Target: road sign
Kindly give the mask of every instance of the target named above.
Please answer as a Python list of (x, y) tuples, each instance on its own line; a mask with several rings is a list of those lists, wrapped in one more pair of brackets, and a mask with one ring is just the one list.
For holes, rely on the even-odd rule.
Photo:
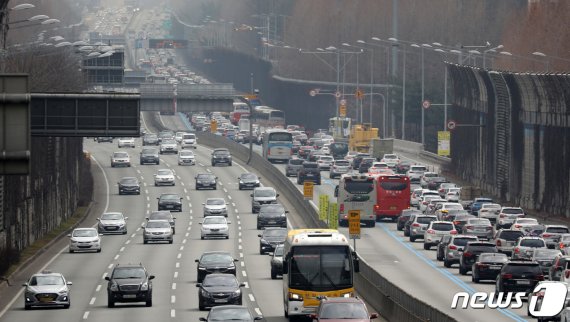
[(330, 203), (329, 208), (329, 220), (328, 227), (331, 229), (338, 229), (338, 204), (336, 203)]
[(349, 230), (349, 234), (351, 239), (360, 239), (360, 210), (352, 210), (348, 212)]
[(447, 127), (449, 130), (453, 130), (455, 129), (457, 125), (455, 121), (452, 120), (448, 121), (447, 126)]
[(314, 183), (312, 182), (306, 181), (304, 182), (303, 191), (305, 199), (313, 200), (313, 194), (314, 188), (313, 190)]
[(215, 120), (211, 120), (210, 127), (211, 134), (212, 133), (216, 133), (217, 131), (217, 121)]
[(319, 195), (319, 219), (324, 222), (328, 221), (329, 203), (329, 196), (325, 194), (321, 194), (323, 195)]
[(431, 105), (431, 104), (429, 100), (425, 100), (422, 102), (422, 106), (424, 109), (428, 109)]
[(339, 112), (339, 116), (342, 117), (346, 117), (346, 105), (340, 105)]
[(310, 90), (309, 95), (313, 97), (316, 96), (317, 92), (316, 90)]
[(364, 92), (361, 90), (357, 90), (355, 94), (355, 95), (357, 99), (362, 99), (364, 96)]
[(341, 99), (340, 101), (340, 105), (346, 105), (347, 102), (346, 99)]
[(337, 91), (335, 94), (335, 96), (338, 100), (339, 97), (340, 99), (342, 95), (340, 91)]

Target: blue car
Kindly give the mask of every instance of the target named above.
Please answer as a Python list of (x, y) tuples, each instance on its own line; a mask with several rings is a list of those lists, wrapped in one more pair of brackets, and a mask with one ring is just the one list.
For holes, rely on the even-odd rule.
[(471, 206), (471, 211), (472, 215), (478, 216), (479, 211), (481, 208), (483, 204), (493, 203), (493, 200), (490, 198), (486, 198), (482, 197), (480, 198), (475, 198)]

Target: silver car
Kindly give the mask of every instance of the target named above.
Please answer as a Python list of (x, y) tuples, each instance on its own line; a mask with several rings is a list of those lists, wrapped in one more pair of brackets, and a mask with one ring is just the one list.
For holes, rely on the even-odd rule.
[(320, 155), (316, 161), (320, 170), (330, 170), (332, 163), (334, 162), (334, 158), (331, 156), (326, 155), (322, 155), (321, 157)]
[(77, 251), (88, 251), (94, 250), (97, 252), (101, 252), (101, 244), (100, 235), (95, 228), (76, 228), (67, 236), (70, 238), (69, 253), (73, 253)]
[(296, 177), (299, 170), (302, 169), (304, 160), (302, 159), (290, 159), (286, 165), (285, 174), (287, 177), (292, 176)]
[(423, 239), (428, 226), (429, 226), (430, 222), (437, 220), (437, 216), (417, 215), (414, 219), (410, 226), (410, 233), (409, 238), (410, 242), (415, 242), (417, 238)]
[(175, 179), (173, 171), (169, 169), (159, 169), (157, 173), (157, 174), (154, 175), (154, 185), (156, 186), (165, 185), (169, 185), (174, 186), (175, 184)]
[(274, 251), (270, 261), (271, 271), (271, 277), (272, 279), (276, 279), (278, 275), (282, 275), (283, 273), (283, 262), (284, 250), (284, 246), (285, 245), (281, 244), (276, 247)]
[(201, 227), (201, 239), (203, 240), (206, 238), (215, 237), (219, 237), (229, 239), (229, 228), (228, 226), (230, 223), (225, 217), (221, 216), (209, 216), (204, 219), (202, 223), (200, 223)]
[(117, 151), (119, 152), (114, 152), (111, 157), (111, 167), (123, 166), (130, 167), (131, 165), (130, 161), (130, 157), (128, 153), (123, 151)]
[(332, 164), (330, 168), (329, 178), (333, 179), (338, 177), (339, 178), (344, 174), (348, 173), (350, 169), (350, 162), (346, 160), (335, 160)]
[(222, 216), (226, 217), (228, 216), (227, 207), (228, 203), (222, 198), (208, 198), (204, 204), (203, 202), (203, 209), (204, 217), (211, 216)]
[(516, 245), (514, 246), (513, 251), (511, 258), (514, 260), (517, 259), (529, 259), (532, 257), (535, 248), (542, 248), (546, 249), (546, 243), (542, 238), (538, 237), (532, 237), (524, 236), (526, 237), (519, 238)]
[(166, 140), (162, 140), (162, 141), (159, 148), (160, 154), (169, 153), (177, 153), (178, 151), (178, 146), (176, 141), (172, 139), (168, 139)]
[(465, 247), (469, 242), (475, 242), (479, 239), (475, 236), (461, 235), (456, 235), (452, 237), (449, 243), (445, 248), (444, 253), (444, 267), (449, 268), (454, 264), (460, 262), (460, 258)]
[(519, 207), (502, 207), (497, 218), (497, 222), (496, 225), (497, 229), (504, 228), (510, 228), (516, 219), (520, 218), (525, 216), (524, 210)]
[(195, 156), (193, 152), (189, 150), (182, 150), (178, 152), (178, 165), (195, 165)]
[(119, 138), (118, 141), (118, 148), (126, 147), (130, 147), (135, 148), (135, 139), (133, 138)]
[(485, 239), (490, 240), (493, 236), (493, 227), (491, 223), (488, 219), (480, 218), (470, 218), (462, 228), (462, 234), (466, 235), (470, 235), (477, 236), (481, 240)]
[(171, 224), (166, 220), (148, 220), (146, 223), (141, 225), (143, 229), (143, 243), (146, 244), (149, 242), (162, 241), (166, 241), (170, 244), (174, 243), (173, 242), (173, 233)]
[(98, 226), (98, 232), (102, 234), (127, 234), (127, 227), (126, 220), (129, 218), (122, 215), (124, 214), (120, 212), (109, 212), (107, 213), (103, 213), (100, 218), (96, 219), (99, 221)]
[(25, 287), (24, 296), (24, 306), (27, 311), (33, 307), (62, 306), (67, 309), (70, 307), (70, 290), (71, 282), (65, 280), (64, 276), (59, 273), (55, 273), (47, 271), (44, 271), (40, 273), (32, 275), (28, 282), (21, 285)]

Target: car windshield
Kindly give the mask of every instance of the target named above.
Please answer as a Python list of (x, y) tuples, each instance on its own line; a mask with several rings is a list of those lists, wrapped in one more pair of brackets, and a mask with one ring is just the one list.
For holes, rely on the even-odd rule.
[(333, 157), (327, 156), (321, 156), (319, 160), (323, 161), (332, 162), (334, 160)]
[(304, 161), (305, 160), (299, 159), (291, 159), (290, 161), (289, 159), (289, 164), (292, 165), (302, 165)]
[(149, 221), (146, 226), (146, 228), (169, 228), (171, 227), (169, 222), (165, 221)]
[(222, 199), (208, 199), (206, 202), (207, 205), (225, 205), (225, 201)]
[(536, 219), (532, 218), (520, 218), (515, 222), (518, 224), (538, 224), (538, 221)]
[(361, 303), (350, 303), (334, 302), (322, 305), (319, 315), (319, 319), (369, 319), (365, 306)]
[(262, 205), (260, 209), (260, 213), (277, 213), (281, 214), (284, 213), (285, 210), (283, 206), (281, 205), (277, 205), (271, 204), (273, 205)]
[(121, 268), (119, 267), (114, 270), (112, 278), (115, 279), (138, 279), (143, 278), (145, 277), (145, 273), (144, 269), (140, 268)]
[(146, 137), (144, 138), (149, 139), (157, 139), (157, 135), (153, 134), (148, 134), (144, 136)]
[(537, 248), (534, 252), (534, 258), (548, 259), (552, 259), (557, 256), (561, 254), (560, 250), (551, 249), (547, 249)]
[(551, 233), (559, 233), (557, 234), (569, 233), (569, 229), (566, 227), (547, 227), (546, 231), (544, 232)]
[(211, 174), (198, 174), (197, 177), (198, 180), (214, 180), (215, 176)]
[(163, 169), (165, 170), (158, 170), (158, 175), (172, 175), (172, 171), (167, 169)]
[(479, 261), (482, 262), (507, 262), (508, 258), (506, 254), (500, 253), (484, 253), (479, 256)]
[(516, 208), (507, 208), (502, 210), (502, 213), (507, 214), (524, 214), (524, 211), (522, 209)]
[(428, 224), (437, 219), (434, 217), (417, 217), (417, 223), (424, 224)]
[(222, 275), (215, 275), (209, 274), (211, 275), (206, 275), (203, 282), (203, 286), (228, 286), (237, 287), (238, 285), (236, 278), (232, 276)]
[(184, 136), (183, 134), (183, 139), (195, 139), (195, 135), (193, 134), (185, 134)]
[(152, 213), (149, 217), (149, 220), (170, 220), (171, 215), (170, 214), (169, 212), (154, 212), (156, 213)]
[(138, 180), (135, 178), (124, 178), (120, 180), (121, 184), (134, 184), (138, 183)]
[(115, 152), (113, 155), (114, 158), (124, 158), (128, 157), (128, 153), (124, 152)]
[(176, 200), (180, 200), (180, 197), (178, 195), (174, 194), (164, 194), (166, 195), (161, 195), (160, 199), (163, 200), (169, 200), (167, 201)]
[(222, 218), (210, 217), (206, 217), (203, 222), (204, 225), (211, 224), (225, 224), (226, 222), (225, 218), (221, 217)]
[(122, 214), (118, 213), (105, 213), (107, 214), (103, 214), (101, 217), (102, 220), (121, 220), (123, 218)]
[(176, 141), (171, 139), (166, 139), (161, 143), (166, 144), (170, 144), (175, 145), (176, 143)]
[(245, 174), (241, 174), (240, 177), (242, 179), (255, 180), (257, 179), (257, 175), (250, 173), (243, 173)]
[(259, 197), (274, 197), (276, 194), (274, 190), (272, 189), (256, 189), (254, 193), (254, 196)]
[(214, 253), (212, 254), (206, 254), (201, 257), (200, 262), (205, 263), (213, 263), (228, 262), (232, 262), (233, 258), (228, 254), (218, 253)]
[(337, 166), (348, 166), (351, 164), (347, 161), (342, 161), (338, 160), (333, 163)]
[(291, 249), (289, 278), (289, 284), (291, 288), (303, 290), (322, 291), (329, 291), (336, 290), (352, 285), (352, 269), (350, 252), (350, 248), (343, 246), (330, 246), (326, 247), (310, 246), (296, 246)]
[(229, 155), (229, 152), (227, 151), (216, 151), (215, 150), (214, 155), (219, 156), (225, 156)]
[(463, 246), (467, 245), (468, 242), (472, 242), (477, 240), (477, 238), (467, 238), (463, 237), (461, 238), (455, 238), (453, 242), (453, 244), (457, 245), (458, 246)]
[(453, 224), (449, 223), (436, 223), (432, 224), (432, 229), (439, 231), (449, 231), (453, 230)]
[(186, 156), (184, 157), (190, 156), (194, 156), (194, 153), (191, 151), (180, 151), (180, 156)]
[(77, 230), (74, 230), (72, 234), (72, 237), (94, 237), (98, 235), (97, 231), (94, 229), (81, 229)]
[(508, 273), (523, 274), (534, 275), (541, 274), (541, 270), (539, 265), (537, 264), (539, 263), (511, 263), (506, 265), (506, 266), (503, 270), (503, 272)]
[(142, 154), (157, 154), (157, 150), (152, 148), (146, 148), (142, 150)]
[(241, 308), (222, 308), (214, 310), (211, 311), (208, 316), (208, 321), (248, 321), (252, 320), (251, 315), (246, 307)]
[(536, 248), (541, 247), (545, 247), (545, 244), (543, 240), (539, 239), (524, 239), (520, 241), (520, 246), (527, 247), (532, 247)]
[(263, 233), (263, 237), (268, 237), (266, 236), (275, 237), (286, 237), (288, 232), (287, 231), (286, 229), (265, 229)]
[(32, 286), (56, 285), (65, 285), (64, 280), (61, 276), (58, 276), (54, 275), (52, 276), (36, 276), (32, 277), (30, 282), (29, 285)]
[(499, 236), (500, 239), (503, 239), (509, 241), (516, 241), (516, 240), (524, 235), (522, 231), (502, 231)]
[(447, 210), (463, 210), (463, 206), (460, 204), (449, 204), (444, 206), (444, 208)]
[(474, 219), (469, 219), (468, 222), (469, 225), (491, 225), (489, 220), (487, 219), (476, 218)]

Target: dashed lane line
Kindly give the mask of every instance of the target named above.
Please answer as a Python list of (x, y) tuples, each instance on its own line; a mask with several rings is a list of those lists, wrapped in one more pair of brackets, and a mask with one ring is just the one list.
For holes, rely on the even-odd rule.
[(253, 295), (252, 294), (248, 294), (248, 296), (250, 300), (250, 301), (255, 302), (255, 299)]
[(89, 303), (89, 305), (93, 305), (95, 303), (96, 299), (96, 297), (92, 297)]
[(83, 316), (83, 319), (86, 320), (88, 319), (90, 312), (88, 311), (86, 311)]

